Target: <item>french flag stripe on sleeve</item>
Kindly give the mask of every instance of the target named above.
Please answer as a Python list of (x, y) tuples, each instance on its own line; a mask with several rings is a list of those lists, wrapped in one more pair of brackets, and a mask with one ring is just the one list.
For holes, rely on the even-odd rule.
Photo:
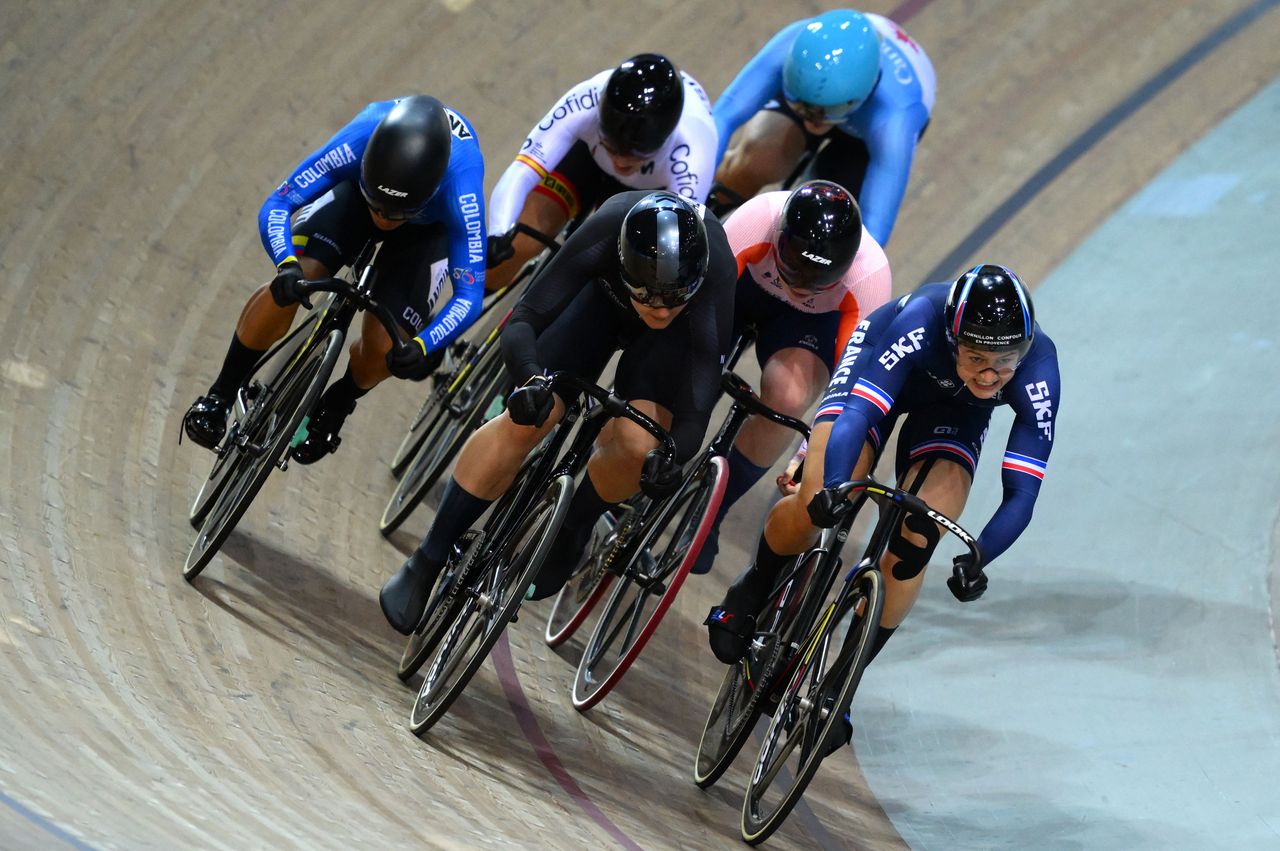
[(1002, 465), (1002, 469), (1025, 473), (1043, 481), (1046, 469), (1046, 462), (1032, 457), (1006, 451)]
[(892, 406), (894, 399), (875, 385), (863, 379), (859, 379), (851, 391), (851, 395), (865, 399), (880, 409), (882, 413), (887, 414)]

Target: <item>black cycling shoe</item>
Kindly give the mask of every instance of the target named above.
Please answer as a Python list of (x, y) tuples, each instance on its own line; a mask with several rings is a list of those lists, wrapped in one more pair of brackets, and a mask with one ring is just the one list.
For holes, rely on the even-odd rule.
[(355, 408), (354, 401), (344, 413), (339, 409), (331, 409), (324, 407), (322, 398), (321, 404), (306, 424), (306, 437), (291, 450), (292, 458), (302, 465), (310, 465), (336, 450), (341, 443), (341, 439), (338, 434), (345, 420)]
[(211, 391), (196, 400), (183, 417), (183, 427), (186, 434), (192, 441), (206, 449), (215, 449), (225, 434), (227, 425), (226, 420), (231, 407), (231, 400)]
[(726, 664), (734, 664), (744, 657), (755, 631), (756, 616), (766, 601), (769, 583), (756, 575), (754, 565), (729, 588), (721, 604), (712, 608), (704, 623), (708, 628), (708, 638), (710, 646), (717, 659)]
[(594, 524), (585, 524), (580, 528), (572, 528), (562, 527), (551, 547), (540, 569), (528, 599), (539, 600), (558, 594), (580, 564), (591, 536)]
[(394, 629), (404, 635), (413, 633), (421, 621), (433, 587), (444, 565), (433, 565), (416, 549), (401, 567), (384, 585), (380, 591), (379, 602), (385, 617)]
[(824, 758), (834, 754), (846, 745), (851, 744), (852, 726), (849, 713), (845, 712), (841, 719), (841, 724), (834, 726), (828, 737), (823, 754)]

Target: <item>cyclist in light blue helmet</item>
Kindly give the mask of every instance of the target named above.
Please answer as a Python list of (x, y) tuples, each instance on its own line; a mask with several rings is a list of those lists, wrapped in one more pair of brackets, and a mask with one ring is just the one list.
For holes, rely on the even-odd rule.
[(916, 144), (930, 119), (936, 87), (934, 70), (926, 54), (899, 25), (878, 15), (840, 8), (785, 26), (749, 61), (716, 102), (712, 111), (719, 135), (718, 182), (745, 199), (790, 176), (806, 150), (814, 154), (800, 179), (825, 179), (841, 184), (857, 197), (866, 228), (881, 245), (888, 243), (906, 187)]

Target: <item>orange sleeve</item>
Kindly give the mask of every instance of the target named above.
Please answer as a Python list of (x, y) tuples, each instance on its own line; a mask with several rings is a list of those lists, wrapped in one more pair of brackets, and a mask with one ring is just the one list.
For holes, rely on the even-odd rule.
[(839, 361), (851, 335), (860, 321), (860, 310), (858, 302), (852, 293), (846, 293), (839, 307), (841, 315), (837, 336), (835, 355), (835, 362)]
[(740, 279), (748, 264), (757, 262), (763, 259), (767, 254), (771, 246), (771, 242), (761, 242), (750, 245), (736, 254), (738, 276)]

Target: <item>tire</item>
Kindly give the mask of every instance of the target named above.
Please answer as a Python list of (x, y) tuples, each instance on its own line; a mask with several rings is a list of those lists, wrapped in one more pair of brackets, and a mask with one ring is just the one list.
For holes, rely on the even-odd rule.
[(443, 633), (411, 711), (409, 727), (415, 735), (422, 736), (442, 717), (465, 688), (519, 609), (564, 520), (572, 490), (572, 479), (566, 475), (553, 480), (520, 516), (509, 536), (498, 530), (494, 534), (495, 548), (477, 566), (463, 603), (454, 619)]
[[(840, 612), (829, 607), (801, 649), (801, 659), (792, 674), (765, 735), (744, 799), (741, 817), (741, 839), (754, 846), (764, 841), (782, 824), (817, 771), (825, 755), (824, 745), (834, 733), (851, 701), (869, 658), (884, 603), (882, 575), (874, 568), (860, 573)], [(828, 652), (840, 620), (856, 608), (861, 601), (865, 601), (861, 614), (855, 614), (845, 638), (835, 654)], [(793, 755), (798, 757), (792, 765), (787, 758)]]
[(384, 536), (389, 536), (404, 522), (448, 468), (469, 436), (481, 423), (492, 400), (504, 391), (508, 379), (496, 343), (486, 351), (470, 376), (434, 411), (424, 432), (418, 451), (405, 468), (380, 518), (379, 529)]
[(237, 449), (233, 466), (228, 470), (225, 482), (210, 505), (190, 550), (183, 572), (188, 581), (194, 580), (214, 556), (247, 509), (272, 470), (286, 454), (303, 418), (316, 404), (338, 360), (344, 338), (343, 331), (334, 328), (324, 338), (307, 349), (276, 382), (282, 382), (280, 389), (270, 388), (262, 401), (245, 420), (245, 439), (263, 448), (257, 455)]
[[(633, 556), (603, 610), (584, 651), (576, 673), (572, 696), (574, 707), (583, 713), (593, 707), (611, 692), (646, 646), (685, 581), (715, 520), (726, 487), (727, 463), (722, 457), (712, 456), (707, 464), (665, 505), (632, 551)], [(663, 553), (655, 561), (652, 584), (638, 582), (639, 561), (653, 549)]]

